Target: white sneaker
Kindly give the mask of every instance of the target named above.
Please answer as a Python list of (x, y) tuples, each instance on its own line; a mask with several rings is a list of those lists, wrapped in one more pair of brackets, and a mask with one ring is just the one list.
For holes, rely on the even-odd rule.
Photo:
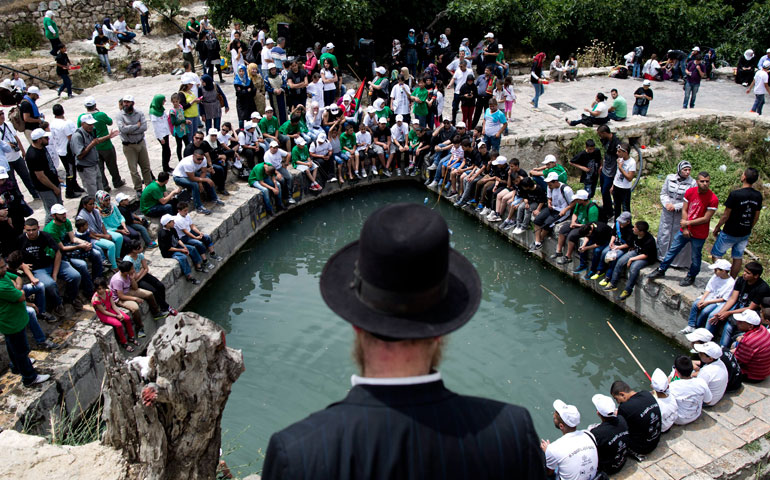
[(366, 170), (364, 169), (362, 169), (361, 173), (361, 177), (363, 178), (367, 178)]
[(429, 188), (435, 188), (438, 184), (439, 183), (435, 180), (428, 185)]
[(493, 222), (498, 222), (502, 220), (500, 216), (495, 212), (494, 212), (488, 217), (488, 221)]
[(50, 375), (46, 374), (38, 374), (36, 378), (30, 384), (25, 386), (30, 386), (42, 383), (47, 381), (50, 379)]
[(385, 169), (387, 170), (383, 170), (384, 175), (387, 177), (391, 177), (392, 175), (392, 174), (389, 170)]
[(457, 200), (458, 196), (458, 194), (454, 194), (445, 198), (449, 201), (453, 201)]
[(693, 327), (688, 325), (684, 328), (680, 330), (680, 333), (686, 335), (693, 332), (696, 329)]
[(295, 204), (298, 202), (292, 197), (290, 197), (288, 201), (289, 204)]
[(432, 171), (436, 170), (437, 168), (438, 167), (434, 164), (431, 164), (428, 168), (427, 166), (427, 170)]
[(480, 213), (481, 216), (488, 216), (491, 211), (488, 207), (484, 207), (482, 211)]
[(397, 168), (396, 171), (397, 176), (402, 176), (402, 172), (401, 168)]
[(327, 183), (337, 182), (338, 181), (336, 177), (332, 177), (327, 180)]
[(378, 171), (376, 167), (373, 166), (372, 169), (372, 175), (378, 175)]
[(520, 227), (517, 226), (513, 231), (512, 233), (515, 235), (518, 235), (524, 232), (524, 230)]

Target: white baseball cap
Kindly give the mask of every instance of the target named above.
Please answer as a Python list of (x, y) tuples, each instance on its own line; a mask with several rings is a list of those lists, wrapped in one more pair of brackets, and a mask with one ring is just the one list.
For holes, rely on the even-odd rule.
[(66, 214), (67, 212), (66, 208), (63, 205), (59, 204), (53, 204), (50, 210), (51, 215), (52, 214)]
[(371, 105), (367, 107), (366, 112), (369, 113), (373, 113), (375, 112), (375, 108)]
[(32, 86), (28, 88), (28, 93), (31, 94), (35, 94), (39, 95), (40, 94), (40, 90), (39, 89), (37, 86)]
[(496, 159), (491, 162), (493, 166), (494, 165), (504, 165), (506, 162), (507, 164), (507, 158), (503, 156), (498, 156)]
[(547, 183), (549, 183), (555, 181), (559, 181), (559, 174), (555, 172), (551, 172), (546, 176), (545, 181)]
[(85, 114), (80, 117), (80, 119), (81, 123), (90, 124), (88, 125), (93, 125), (97, 123), (97, 120), (90, 114)]
[(462, 121), (460, 121), (456, 123), (456, 128), (467, 128), (466, 124)]
[(244, 124), (244, 130), (248, 130), (252, 128), (254, 128), (254, 126), (251, 121), (245, 121)]
[(380, 66), (375, 69), (375, 71), (378, 73), (383, 75), (386, 74), (387, 70), (384, 67)]
[(335, 114), (339, 112), (340, 111), (339, 107), (335, 104), (333, 104), (330, 109), (331, 113)]
[(0, 166), (0, 179), (5, 179), (9, 178), (9, 176), (5, 167)]
[(418, 125), (420, 124), (419, 120), (415, 118), (416, 119), (412, 119), (412, 125)]
[(733, 314), (734, 321), (740, 321), (748, 323), (755, 326), (760, 324), (760, 318), (757, 312), (753, 310), (745, 310), (744, 312)]
[(651, 385), (653, 389), (657, 392), (665, 393), (668, 390), (669, 384), (668, 378), (664, 372), (660, 369), (656, 368), (651, 377)]
[(592, 398), (592, 402), (596, 409), (599, 414), (604, 417), (616, 417), (616, 407), (615, 403), (611, 397), (601, 394), (595, 394)]
[(304, 138), (300, 136), (295, 139), (295, 144), (299, 146), (303, 146), (306, 145), (306, 142)]
[[(575, 193), (574, 198), (580, 200), (588, 200), (589, 195), (587, 191), (583, 189), (580, 189)], [(557, 175), (557, 180), (558, 178), (558, 173)], [(554, 173), (556, 172), (552, 172), (550, 173)]]
[(553, 162), (557, 162), (557, 160), (555, 156), (551, 154), (548, 155), (547, 154), (541, 164), (545, 165), (546, 164)]
[(84, 106), (89, 107), (94, 106), (96, 105), (96, 101), (94, 97), (92, 96), (88, 96), (84, 101)]
[(501, 50), (503, 49), (503, 44), (498, 44), (498, 49)]
[[(404, 118), (402, 114), (397, 114), (395, 118), (397, 122), (399, 121), (403, 121)], [(419, 121), (418, 122), (419, 124)]]
[(327, 137), (326, 133), (322, 132), (318, 135), (317, 139), (317, 143), (324, 143), (327, 141)]
[(688, 341), (692, 343), (699, 342), (710, 342), (713, 338), (713, 333), (708, 330), (709, 329), (703, 328), (697, 328), (692, 332), (685, 335)]
[(161, 217), (160, 222), (163, 226), (165, 226), (170, 222), (174, 220), (174, 216), (173, 216), (169, 214), (165, 214)]
[(117, 204), (119, 204), (124, 200), (130, 199), (130, 198), (127, 194), (120, 192), (115, 196), (115, 200)]
[(335, 45), (331, 42), (330, 42), (326, 44), (326, 50), (335, 48)]
[(703, 353), (714, 359), (719, 359), (722, 355), (722, 349), (719, 345), (712, 341), (700, 344), (696, 344), (692, 347), (698, 352)]
[(208, 130), (208, 135), (218, 135), (219, 133), (219, 132), (215, 127), (214, 129), (213, 127)]
[(260, 116), (259, 112), (255, 111), (251, 113), (250, 118), (260, 118)]
[(279, 147), (279, 145), (277, 141), (274, 140), (270, 142), (269, 147)]
[(765, 69), (770, 68), (770, 60), (765, 60), (762, 65), (763, 69)]
[(273, 107), (271, 105), (267, 105), (265, 108), (265, 112), (270, 111), (274, 111)]
[(30, 138), (34, 141), (38, 140), (44, 137), (50, 137), (50, 132), (46, 132), (46, 131), (40, 128), (36, 128), (38, 129), (33, 130), (30, 136)]
[(569, 405), (562, 401), (558, 399), (553, 402), (553, 407), (556, 412), (565, 424), (570, 427), (576, 427), (580, 422), (580, 414), (577, 408), (573, 405)]
[(273, 68), (276, 68), (276, 64), (272, 62), (270, 62), (269, 64), (268, 62), (267, 69), (269, 70)]
[(125, 102), (134, 102), (134, 98), (133, 95), (129, 94), (124, 96), (123, 96), (122, 100)]
[(275, 42), (272, 38), (268, 38), (265, 43), (265, 45), (274, 44)]
[(650, 86), (651, 84), (650, 80), (644, 79), (646, 80), (643, 80), (642, 84), (645, 86)]
[(490, 32), (486, 34), (484, 38), (485, 38), (489, 39), (494, 38), (494, 34), (491, 32)]
[(692, 51), (696, 51), (699, 52), (700, 50), (701, 49), (697, 46), (693, 47)]
[(384, 116), (379, 118), (378, 123), (383, 124), (387, 124), (388, 121)]
[(710, 265), (709, 264), (709, 269), (713, 270), (718, 269), (730, 272), (732, 266), (731, 262), (730, 262), (725, 259), (718, 259), (718, 260)]

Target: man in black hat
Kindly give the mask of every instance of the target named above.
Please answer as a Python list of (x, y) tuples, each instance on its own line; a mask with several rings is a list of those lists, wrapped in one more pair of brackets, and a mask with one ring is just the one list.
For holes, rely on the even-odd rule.
[(412, 204), (392, 204), (373, 213), (363, 226), (360, 239), (342, 248), (327, 262), (320, 279), (321, 295), (332, 310), (353, 325), (355, 339), (353, 354), (361, 373), (352, 377), (352, 388), (346, 398), (271, 436), (261, 477), (266, 480), (295, 478), (372, 479), (412, 478), (466, 478), (485, 479), (510, 478), (545, 479), (544, 459), (529, 413), (521, 407), (485, 399), (458, 395), (445, 388), (438, 370), (446, 335), (464, 325), (478, 309), (482, 287), (476, 270), (468, 260), (449, 246), (448, 226), (441, 216), (424, 206)]

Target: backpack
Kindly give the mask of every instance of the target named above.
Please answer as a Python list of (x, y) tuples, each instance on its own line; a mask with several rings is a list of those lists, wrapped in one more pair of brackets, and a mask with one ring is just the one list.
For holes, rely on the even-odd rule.
[[(255, 53), (253, 49), (255, 44), (260, 42), (257, 41), (257, 40), (252, 39), (249, 44), (248, 46), (248, 50), (245, 52), (244, 57), (246, 61), (247, 65), (249, 63), (257, 63), (255, 57)], [(261, 47), (261, 43), (260, 43), (260, 47)]]
[(25, 128), (25, 122), (23, 121), (23, 117), (19, 106), (13, 106), (9, 112), (8, 117), (13, 127), (19, 132), (24, 132)]

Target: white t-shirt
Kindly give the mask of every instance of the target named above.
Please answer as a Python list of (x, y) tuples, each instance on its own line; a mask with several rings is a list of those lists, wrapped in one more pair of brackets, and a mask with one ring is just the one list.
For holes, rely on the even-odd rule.
[(660, 68), (660, 65), (658, 61), (653, 59), (649, 59), (644, 65), (642, 70), (642, 74), (648, 74), (652, 76), (657, 76)]
[(269, 64), (272, 63), (272, 54), (271, 49), (265, 46), (262, 49), (260, 53), (261, 59), (261, 70), (267, 70)]
[(437, 112), (439, 116), (443, 116), (444, 102), (444, 94), (437, 90), (436, 91), (436, 100)]
[(608, 105), (604, 102), (599, 102), (594, 106), (593, 111), (595, 112), (599, 112), (599, 115), (594, 118), (606, 118), (608, 115), (609, 109)]
[(76, 129), (75, 123), (61, 119), (55, 118), (50, 122), (51, 136), (49, 144), (53, 146), (58, 155), (62, 157), (67, 155), (67, 146), (69, 141), (68, 137), (74, 133)]
[(320, 79), (316, 82), (310, 82), (307, 87), (307, 93), (312, 101), (316, 101), (322, 110), (325, 106), (323, 95), (324, 85)]
[[(626, 189), (630, 189), (633, 183), (627, 179), (618, 169), (616, 172), (615, 177), (612, 184), (616, 187)], [(634, 159), (629, 157), (629, 159), (625, 160), (618, 159), (619, 165), (622, 161), (623, 169), (627, 172), (636, 172), (636, 163)]]
[(558, 187), (555, 189), (547, 188), (547, 198), (552, 200), (552, 208), (560, 211), (566, 207), (572, 202), (573, 198), (573, 190), (567, 185), (563, 184), (564, 195), (561, 194), (562, 187)]
[(393, 110), (395, 114), (410, 115), (410, 104), (409, 97), (411, 93), (409, 87), (405, 84), (401, 85), (397, 84), (392, 87), (390, 96), (393, 101)]
[(314, 115), (312, 111), (308, 110), (306, 114), (306, 126), (309, 128), (320, 129), (322, 124), (322, 111), (319, 109), (318, 115)]
[(245, 130), (238, 133), (238, 139), (239, 145), (245, 146), (254, 145), (256, 142), (256, 132), (252, 133)]
[(455, 72), (452, 77), (454, 81), (455, 88), (454, 91), (456, 95), (459, 94), (461, 86), (466, 83), (468, 76), (472, 74), (471, 68), (466, 68), (465, 72), (458, 68)]
[(177, 45), (181, 48), (183, 53), (191, 53), (193, 48), (193, 46), (192, 41), (188, 38), (181, 38), (177, 43)]
[(409, 130), (406, 124), (402, 122), (401, 127), (398, 126), (398, 122), (391, 127), (391, 136), (394, 141), (398, 141), (401, 146), (406, 146), (408, 134)]
[(488, 107), (484, 113), (484, 134), (488, 136), (495, 136), (502, 129), (504, 124), (507, 122), (507, 118), (504, 112), (498, 108), (493, 114)]
[(126, 21), (118, 21), (120, 20), (112, 22), (112, 25), (115, 32), (120, 33), (125, 33), (127, 32)]
[[(324, 68), (320, 72), (321, 79), (330, 80), (334, 78), (335, 74), (331, 71)], [(326, 82), (328, 83), (321, 82), (323, 91), (335, 90), (336, 86), (334, 82)]]
[(26, 85), (23, 79), (21, 78), (17, 78), (19, 79), (13, 79), (11, 80), (11, 84), (16, 88), (21, 91), (26, 91)]
[(558, 478), (565, 480), (592, 480), (596, 475), (598, 468), (598, 452), (594, 442), (585, 431), (579, 430), (564, 435), (560, 438), (550, 443), (545, 452), (546, 467), (551, 470), (558, 470)]
[(356, 142), (358, 146), (355, 151), (362, 151), (366, 149), (366, 147), (372, 144), (372, 138), (371, 134), (367, 131), (361, 132), (360, 131), (356, 133)]
[(139, 0), (135, 0), (132, 4), (132, 8), (137, 9), (138, 9), (144, 14), (148, 13), (148, 9), (146, 6), (143, 2)]
[(656, 397), (656, 400), (659, 406), (661, 413), (661, 432), (667, 432), (676, 420), (678, 416), (678, 409), (676, 400), (670, 393), (666, 398)]
[(712, 275), (705, 289), (709, 291), (709, 295), (703, 300), (711, 300), (721, 298), (727, 300), (730, 296), (734, 287), (735, 281), (732, 277), (729, 276), (725, 279), (720, 278), (716, 275)]
[(174, 169), (172, 176), (176, 177), (180, 177), (187, 178), (187, 173), (194, 173), (202, 168), (205, 164), (205, 158), (200, 164), (196, 164), (192, 155), (183, 158)]
[(282, 161), (288, 154), (287, 152), (279, 148), (274, 155), (269, 149), (264, 155), (264, 162), (270, 164), (277, 169), (282, 168)]
[[(12, 143), (16, 143), (17, 132), (9, 121), (0, 124), (0, 140), (4, 141), (10, 145)], [(12, 151), (14, 152), (4, 154), (8, 162), (12, 162), (18, 160), (21, 156), (21, 151)]]
[(708, 364), (702, 366), (697, 377), (705, 381), (710, 389), (713, 398), (708, 402), (704, 402), (706, 405), (713, 406), (719, 402), (725, 393), (728, 381), (728, 373), (726, 367), (720, 359)]
[(328, 140), (325, 142), (320, 144), (316, 141), (311, 144), (309, 149), (310, 153), (319, 155), (324, 156), (332, 150), (332, 145)]
[(266, 38), (264, 30), (261, 30), (258, 32), (257, 41), (264, 46), (264, 44), (266, 40)]
[(670, 393), (676, 399), (678, 412), (676, 424), (681, 425), (688, 424), (695, 420), (701, 415), (703, 402), (710, 402), (712, 398), (711, 390), (702, 378), (696, 377), (689, 379), (682, 379), (671, 382), (670, 387)]
[(180, 238), (185, 235), (184, 230), (192, 231), (189, 229), (193, 223), (190, 215), (184, 216), (177, 214), (173, 218), (175, 224), (174, 226), (177, 234)]
[(754, 79), (754, 94), (758, 95), (762, 95), (767, 93), (765, 86), (768, 82), (768, 73), (763, 70), (760, 70), (756, 72)]

